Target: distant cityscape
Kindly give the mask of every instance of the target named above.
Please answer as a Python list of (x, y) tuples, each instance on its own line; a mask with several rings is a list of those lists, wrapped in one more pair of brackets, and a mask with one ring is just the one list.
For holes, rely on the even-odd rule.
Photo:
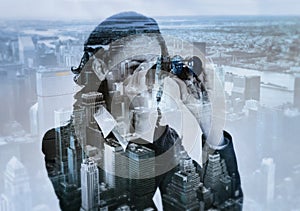
[[(83, 123), (84, 119), (90, 118), (93, 109), (72, 110), (73, 96), (79, 89), (74, 83), (70, 68), (79, 64), (83, 51), (83, 44), (88, 35), (99, 22), (1, 21), (0, 50), (1, 111), (0, 122), (0, 210), (53, 210), (51, 205), (58, 202), (48, 176), (54, 185), (59, 186), (57, 194), (60, 198), (68, 199), (72, 203), (60, 205), (83, 210), (154, 210), (153, 204), (144, 204), (152, 201), (144, 190), (151, 192), (155, 183), (154, 178), (141, 181), (125, 179), (116, 176), (118, 171), (135, 174), (143, 174), (143, 169), (139, 167), (139, 156), (154, 157), (154, 152), (150, 149), (133, 144), (124, 152), (119, 144), (113, 139), (103, 140), (102, 145), (92, 142), (82, 144), (85, 136), (84, 132), (75, 135), (75, 131), (85, 131), (77, 125), (88, 125), (93, 137), (102, 138), (92, 128), (96, 126), (93, 120)], [(224, 87), (226, 99), (226, 122), (225, 129), (231, 133), (236, 151), (244, 196), (243, 210), (297, 210), (300, 206), (300, 191), (296, 188), (300, 183), (299, 145), (297, 135), (300, 118), (300, 26), (299, 17), (174, 17), (157, 19), (163, 34), (170, 35), (195, 43), (214, 65), (217, 74)], [(229, 175), (223, 160), (217, 155), (210, 155), (205, 177), (181, 147), (178, 168), (167, 188), (167, 194), (162, 197), (162, 203), (167, 210), (238, 210), (242, 204), (233, 184), (234, 175)], [(42, 137), (50, 128), (55, 128), (56, 139), (61, 145), (54, 152), (57, 165), (45, 165), (41, 150)], [(82, 107), (90, 108), (101, 105), (101, 93), (93, 93), (83, 97)], [(100, 99), (99, 104), (91, 105), (90, 97)], [(135, 186), (135, 193), (129, 193), (125, 187)], [(146, 168), (152, 167), (151, 159), (147, 159)], [(80, 137), (77, 141), (73, 136)], [(141, 155), (136, 152), (146, 153)]]

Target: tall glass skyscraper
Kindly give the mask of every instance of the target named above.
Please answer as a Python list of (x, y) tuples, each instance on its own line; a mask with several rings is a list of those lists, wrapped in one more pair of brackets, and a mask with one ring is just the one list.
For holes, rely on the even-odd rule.
[(85, 159), (81, 165), (81, 196), (82, 200), (81, 209), (83, 211), (94, 211), (98, 210), (99, 198), (99, 171), (96, 163), (91, 159)]

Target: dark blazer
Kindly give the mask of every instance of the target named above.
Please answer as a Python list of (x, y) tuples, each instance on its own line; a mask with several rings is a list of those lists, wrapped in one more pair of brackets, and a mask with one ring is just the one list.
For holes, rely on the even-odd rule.
[[(221, 159), (224, 159), (227, 168), (228, 174), (233, 180), (233, 187), (235, 190), (235, 195), (230, 197), (239, 200), (241, 205), (239, 209), (233, 209), (236, 210), (240, 210), (242, 206), (243, 198), (243, 194), (241, 186), (241, 182), (237, 164), (237, 161), (232, 141), (230, 134), (224, 131), (223, 133), (226, 146), (219, 150), (214, 150), (208, 147), (205, 143), (204, 137), (202, 137), (203, 153), (214, 154), (220, 154)], [(54, 179), (58, 170), (56, 168), (56, 162), (59, 160), (56, 158), (57, 142), (56, 137), (56, 133), (55, 128), (47, 132), (44, 136), (42, 144), (42, 150), (45, 156), (45, 162), (49, 177), (54, 187), (56, 193), (60, 201), (60, 205), (62, 210), (71, 210), (67, 207), (72, 207), (67, 200), (66, 203), (66, 198), (62, 197), (60, 193), (59, 188)], [(175, 130), (167, 126), (165, 131), (161, 137), (151, 144), (144, 145), (154, 150), (156, 156), (163, 154), (176, 144), (180, 147), (181, 143), (176, 143), (176, 140), (179, 140), (178, 134), (175, 131)], [(169, 160), (169, 165), (173, 165), (170, 170), (163, 174), (155, 178), (156, 182), (156, 187), (160, 187), (161, 195), (167, 194), (167, 188), (171, 181), (174, 173), (178, 171), (178, 165), (171, 164)], [(201, 176), (201, 182), (205, 179), (207, 167), (208, 162), (203, 163), (203, 168), (195, 162), (193, 162)], [(168, 165), (168, 161), (163, 163), (156, 163), (156, 166), (159, 166), (163, 168)], [(78, 211), (81, 206), (77, 204), (75, 207), (73, 206), (72, 210), (77, 209)], [(66, 128), (69, 126), (65, 126), (61, 128)], [(155, 191), (154, 189), (153, 194), (154, 196)]]

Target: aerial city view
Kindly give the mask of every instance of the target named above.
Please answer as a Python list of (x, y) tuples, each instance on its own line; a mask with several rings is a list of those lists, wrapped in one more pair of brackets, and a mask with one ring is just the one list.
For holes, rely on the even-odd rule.
[[(108, 93), (111, 98), (100, 92), (83, 93), (78, 101), (78, 94), (83, 90), (74, 82), (71, 67), (77, 67), (83, 57), (84, 43), (101, 20), (77, 21), (15, 20), (0, 20), (0, 95), (1, 99), (0, 134), (0, 211), (17, 210), (156, 210), (162, 207), (166, 210), (297, 210), (300, 206), (300, 168), (299, 155), (300, 146), (296, 135), (300, 121), (300, 17), (296, 16), (169, 16), (167, 17), (155, 17), (162, 35), (177, 38), (167, 43), (170, 48), (185, 49), (185, 41), (197, 47), (213, 68), (224, 91), (226, 120), (224, 129), (232, 135), (240, 175), (233, 174), (218, 153), (208, 155), (205, 167), (201, 169), (181, 143), (181, 136), (177, 134), (172, 156), (176, 163), (169, 170), (173, 173), (168, 183), (161, 187), (161, 198), (156, 197), (156, 151), (146, 144), (135, 144), (135, 134), (130, 137), (131, 142), (124, 147), (122, 141), (123, 137), (115, 138), (107, 134), (111, 132), (118, 137), (119, 132), (98, 122), (97, 115), (109, 115), (104, 118), (111, 118), (106, 109), (114, 104), (117, 113), (113, 116), (119, 124), (124, 108), (122, 93), (118, 89), (117, 80), (128, 74), (128, 65), (125, 61), (121, 63), (119, 72), (107, 75), (108, 87), (114, 90)], [(139, 107), (129, 115), (134, 115), (136, 131), (144, 129), (138, 127), (146, 112)], [(48, 157), (44, 158), (44, 148), (50, 147), (55, 143)], [(167, 106), (173, 102), (166, 101)], [(237, 185), (241, 179), (241, 187)], [(86, 76), (87, 81), (92, 79)]]

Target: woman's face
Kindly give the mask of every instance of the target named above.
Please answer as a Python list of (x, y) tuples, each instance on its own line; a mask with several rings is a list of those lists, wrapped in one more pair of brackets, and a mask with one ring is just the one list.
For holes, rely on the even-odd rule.
[[(157, 56), (139, 56), (123, 62), (118, 67), (124, 70), (111, 72), (108, 78), (109, 86), (114, 94), (110, 95), (111, 99), (110, 110), (112, 114), (117, 120), (119, 124), (123, 125), (123, 134), (133, 134), (147, 141), (152, 143), (155, 127), (160, 126), (157, 124), (164, 124), (156, 120), (159, 118), (157, 110), (160, 106), (163, 114), (168, 109), (170, 110), (176, 104), (173, 102), (164, 100), (164, 102), (158, 102), (157, 97), (160, 87), (159, 82), (155, 76), (156, 68), (155, 70), (155, 65), (158, 58)], [(118, 76), (113, 77), (113, 74), (117, 74), (119, 72), (125, 72), (128, 74), (124, 81), (112, 80), (114, 78), (118, 78)]]

